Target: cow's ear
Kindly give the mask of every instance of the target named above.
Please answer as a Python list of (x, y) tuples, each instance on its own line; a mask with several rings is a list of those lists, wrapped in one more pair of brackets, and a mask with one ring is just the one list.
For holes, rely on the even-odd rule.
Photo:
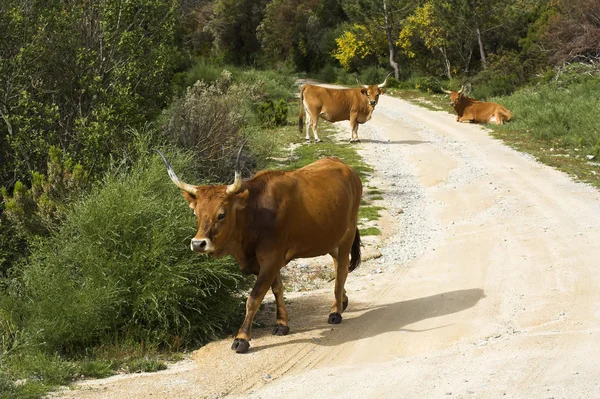
[(386, 89), (384, 88), (380, 88), (379, 90), (379, 94), (384, 94), (386, 91)]
[(234, 195), (234, 207), (237, 209), (244, 209), (246, 206), (249, 195), (249, 191), (247, 189), (243, 191)]
[(187, 202), (189, 207), (193, 210), (196, 206), (196, 202), (197, 200), (196, 196), (193, 195), (185, 191), (182, 191), (183, 196)]
[(367, 95), (367, 89), (363, 88), (362, 90), (361, 88), (361, 92), (363, 95)]

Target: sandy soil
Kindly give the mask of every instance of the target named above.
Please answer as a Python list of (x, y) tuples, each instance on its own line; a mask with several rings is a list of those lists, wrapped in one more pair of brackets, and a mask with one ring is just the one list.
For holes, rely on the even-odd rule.
[[(350, 275), (347, 286), (350, 303), (340, 326), (326, 324), (334, 283), (313, 291), (287, 293), (291, 332), (287, 337), (271, 337), (269, 327), (256, 329), (249, 354), (240, 355), (230, 350), (231, 339), (211, 343), (163, 372), (116, 377), (79, 383), (57, 396), (67, 398), (366, 398), (501, 398), (600, 398), (600, 193), (491, 139), (483, 127), (456, 123), (454, 116), (413, 106), (406, 102), (383, 95), (371, 121), (359, 128), (360, 152), (376, 170), (369, 185), (383, 191), (382, 205), (389, 208), (380, 224), (385, 236), (369, 242), (384, 255), (363, 263), (359, 272)], [(259, 317), (268, 327), (275, 320), (271, 297)], [(344, 140), (349, 140), (348, 123), (340, 123)]]

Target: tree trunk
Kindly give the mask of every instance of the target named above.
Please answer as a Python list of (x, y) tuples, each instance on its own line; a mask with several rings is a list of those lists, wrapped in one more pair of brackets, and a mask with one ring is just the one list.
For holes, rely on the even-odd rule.
[(400, 80), (399, 72), (399, 68), (398, 64), (395, 60), (395, 50), (393, 38), (392, 39), (391, 25), (388, 14), (386, 0), (383, 0), (383, 5), (385, 24), (388, 45), (390, 66), (394, 69), (394, 76), (396, 80)]
[(487, 67), (487, 61), (485, 53), (483, 44), (480, 30), (478, 26), (476, 27), (476, 31), (478, 42), (481, 60), (483, 68), (486, 69)]
[(446, 74), (449, 79), (452, 79), (451, 68), (450, 64), (445, 47), (440, 47), (437, 49), (439, 49), (443, 56), (444, 61), (446, 69)]
[(8, 132), (8, 136), (12, 138), (13, 134), (13, 129), (8, 116), (8, 111), (4, 104), (0, 104), (0, 116), (4, 121), (7, 127)]

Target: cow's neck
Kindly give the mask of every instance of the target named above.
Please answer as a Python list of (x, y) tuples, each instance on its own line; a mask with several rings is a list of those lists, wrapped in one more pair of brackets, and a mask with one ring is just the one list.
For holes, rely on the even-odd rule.
[(239, 264), (243, 271), (252, 272), (251, 267), (251, 260), (254, 256), (253, 251), (255, 244), (255, 239), (251, 226), (251, 217), (246, 210), (248, 208), (238, 211), (236, 223), (236, 230), (229, 239), (225, 249), (226, 253), (232, 256)]
[(478, 100), (472, 98), (466, 97), (462, 97), (461, 101), (457, 102), (455, 108), (458, 115), (458, 116), (462, 116), (463, 113), (466, 107), (479, 102)]
[(368, 103), (367, 102), (366, 109), (366, 110), (362, 119), (360, 113), (358, 117), (360, 123), (364, 123), (370, 120), (372, 116), (372, 114), (375, 108)]

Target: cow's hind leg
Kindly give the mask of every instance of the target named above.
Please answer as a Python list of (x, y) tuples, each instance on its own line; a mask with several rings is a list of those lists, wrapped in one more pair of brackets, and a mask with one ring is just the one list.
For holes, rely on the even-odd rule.
[(318, 136), (318, 121), (321, 109), (318, 107), (314, 107), (307, 106), (306, 111), (307, 118), (306, 137), (306, 141), (310, 143), (309, 128), (310, 126), (312, 129), (315, 142), (322, 142)]
[(265, 295), (269, 288), (274, 282), (274, 269), (278, 274), (281, 267), (266, 267), (261, 264), (261, 271), (258, 276), (254, 286), (247, 300), (246, 307), (246, 315), (244, 321), (235, 338), (231, 348), (238, 353), (246, 353), (250, 347), (249, 342), (251, 338), (251, 332), (253, 319)]
[(275, 297), (277, 309), (277, 318), (276, 325), (273, 331), (273, 335), (278, 335), (280, 336), (289, 334), (288, 318), (288, 314), (285, 306), (283, 294), (283, 286), (281, 276), (279, 272), (278, 272), (272, 285), (272, 291)]
[(350, 245), (343, 245), (338, 248), (337, 253), (330, 253), (333, 259), (335, 271), (335, 282), (334, 293), (335, 299), (328, 318), (328, 324), (339, 324), (343, 320), (341, 315), (348, 305), (348, 299), (345, 288), (345, 283), (349, 270), (349, 265)]
[(496, 111), (494, 115), (496, 119), (496, 124), (498, 125), (502, 125), (504, 120), (504, 116), (500, 111)]
[(318, 117), (317, 117), (313, 120), (312, 124), (313, 134), (315, 142), (322, 142), (318, 135)]
[(306, 137), (305, 135), (306, 142), (310, 142), (310, 131), (312, 124), (312, 119), (310, 114), (307, 110), (306, 113), (306, 127), (305, 125), (306, 131)]

